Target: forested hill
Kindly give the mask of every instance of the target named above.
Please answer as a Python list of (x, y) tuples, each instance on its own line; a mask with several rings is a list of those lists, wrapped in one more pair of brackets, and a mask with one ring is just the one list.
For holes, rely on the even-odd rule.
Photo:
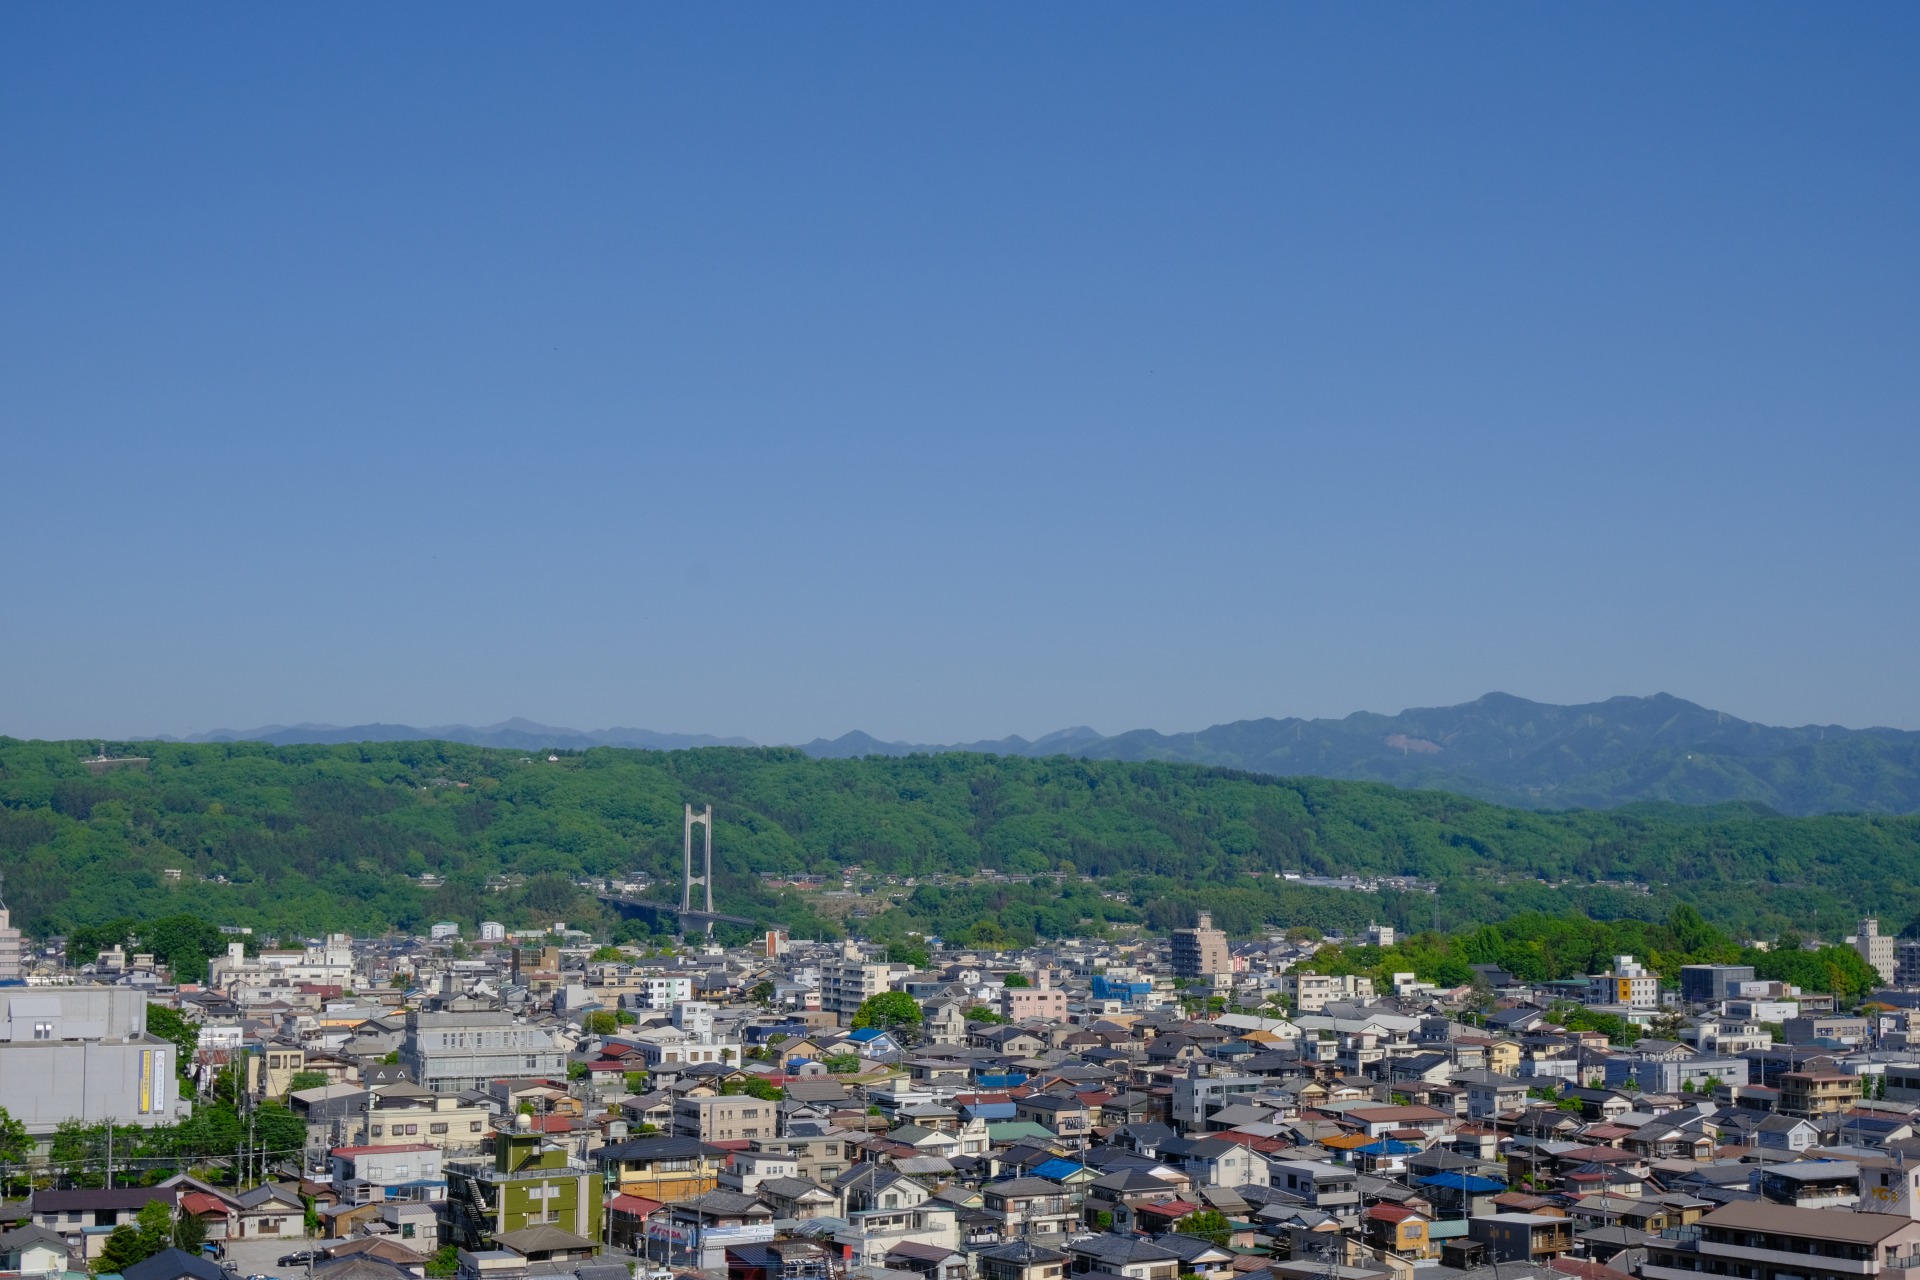
[[(1337, 719), (1249, 719), (1178, 734), (1136, 729), (1108, 736), (1082, 726), (1032, 739), (1013, 737), (943, 746), (883, 741), (861, 731), (810, 741), (799, 749), (820, 758), (946, 753), (1184, 762), (1283, 776), (1320, 776), (1450, 791), (1501, 804), (1544, 809), (1605, 808), (1647, 801), (1700, 805), (1747, 801), (1789, 814), (1920, 812), (1920, 733), (1886, 728), (1782, 727), (1755, 723), (1666, 694), (1560, 706), (1494, 692), (1464, 704), (1380, 714), (1361, 712)], [(187, 738), (190, 742), (259, 741), (282, 745), (435, 739), (519, 751), (610, 746), (660, 750), (755, 745), (744, 740), (619, 728), (586, 731), (512, 720), (487, 726), (448, 725), (426, 730), (395, 724), (265, 726), (242, 732), (222, 730)]]
[[(1456, 926), (1532, 909), (1662, 919), (1678, 901), (1743, 934), (1794, 927), (1837, 935), (1870, 910), (1898, 929), (1920, 911), (1920, 819), (1847, 816), (1790, 819), (1735, 805), (1703, 811), (1664, 806), (1554, 813), (1503, 808), (1453, 795), (1323, 779), (1277, 778), (1178, 764), (980, 756), (814, 759), (795, 749), (591, 750), (558, 758), (430, 741), (324, 745), (117, 743), (111, 754), (149, 756), (148, 766), (92, 772), (84, 761), (99, 744), (0, 741), (0, 857), (8, 902), (31, 931), (183, 912), (272, 932), (419, 926), (430, 919), (607, 922), (573, 877), (643, 869), (677, 893), (682, 801), (713, 804), (722, 909), (826, 934), (833, 928), (793, 893), (766, 889), (754, 872), (826, 871), (857, 863), (873, 874), (954, 878), (988, 869), (1037, 879), (1025, 884), (919, 885), (889, 910), (883, 890), (862, 928), (882, 934), (912, 928), (983, 942), (1095, 930), (1106, 923), (1178, 924), (1203, 902), (1233, 931), (1274, 924)], [(1279, 871), (1407, 875), (1435, 882), (1440, 892), (1314, 890), (1275, 877)], [(526, 881), (490, 891), (488, 877), (508, 871)]]
[[(1528, 808), (1610, 807), (1650, 800), (1695, 805), (1751, 801), (1788, 814), (1920, 811), (1920, 732), (1831, 726), (1778, 727), (1750, 722), (1664, 693), (1565, 707), (1494, 692), (1466, 704), (1382, 714), (1360, 712), (1338, 719), (1256, 719), (1220, 724), (1197, 732), (1168, 734), (1143, 729), (1107, 736), (1082, 728), (1055, 733), (1032, 743), (1016, 738), (972, 745), (1006, 755), (1070, 754), (1091, 759), (1180, 761), (1279, 775), (1308, 775), (1386, 782), (1402, 787), (1446, 790)], [(805, 745), (810, 754), (829, 757), (946, 749), (884, 743), (857, 733)]]

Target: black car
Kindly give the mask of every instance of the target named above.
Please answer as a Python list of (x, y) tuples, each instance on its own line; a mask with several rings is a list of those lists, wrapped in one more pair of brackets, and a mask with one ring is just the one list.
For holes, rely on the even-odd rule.
[(277, 1259), (276, 1265), (282, 1267), (302, 1266), (310, 1262), (324, 1261), (326, 1255), (320, 1251), (312, 1250), (303, 1250), (284, 1255)]

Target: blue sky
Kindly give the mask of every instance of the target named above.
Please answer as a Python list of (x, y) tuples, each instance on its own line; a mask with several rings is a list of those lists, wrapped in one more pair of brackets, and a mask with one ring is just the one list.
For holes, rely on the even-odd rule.
[(935, 742), (1089, 723), (1104, 731), (1452, 703), (1495, 689), (1558, 702), (1665, 690), (1759, 720), (1920, 726), (1920, 359), (1914, 7), (1642, 6), (8, 6), (0, 10), (0, 564), (0, 732), (41, 737), (188, 731), (300, 720), (618, 724), (794, 741), (851, 729)]

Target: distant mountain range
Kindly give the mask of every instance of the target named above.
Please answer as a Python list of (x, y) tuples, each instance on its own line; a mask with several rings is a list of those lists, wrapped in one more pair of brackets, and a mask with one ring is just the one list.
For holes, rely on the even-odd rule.
[[(1079, 726), (1029, 741), (1020, 737), (946, 745), (885, 742), (861, 732), (809, 742), (799, 749), (820, 759), (962, 751), (1036, 757), (1060, 755), (1109, 760), (1188, 762), (1264, 774), (1324, 776), (1456, 792), (1499, 803), (1536, 808), (1606, 808), (1644, 801), (1700, 805), (1742, 800), (1789, 814), (1920, 811), (1920, 732), (1835, 726), (1773, 727), (1742, 720), (1666, 694), (1560, 707), (1495, 692), (1456, 707), (1410, 709), (1393, 716), (1362, 712), (1339, 719), (1266, 719), (1238, 721), (1180, 735), (1141, 729), (1110, 736)], [(244, 733), (214, 732), (188, 741), (259, 740), (281, 743), (433, 738), (518, 749), (607, 745), (667, 750), (701, 746), (751, 746), (746, 739), (611, 729), (584, 732), (513, 720), (490, 726), (273, 726)]]
[(278, 745), (315, 743), (326, 744), (371, 741), (445, 740), (480, 746), (522, 750), (550, 748), (579, 749), (601, 746), (670, 750), (718, 746), (749, 747), (758, 745), (747, 739), (693, 734), (664, 734), (641, 729), (615, 728), (587, 731), (542, 725), (520, 717), (487, 726), (445, 725), (422, 728), (397, 724), (376, 723), (342, 727), (322, 724), (270, 725), (244, 731), (221, 729), (180, 738), (162, 738), (157, 740), (196, 742), (262, 741)]

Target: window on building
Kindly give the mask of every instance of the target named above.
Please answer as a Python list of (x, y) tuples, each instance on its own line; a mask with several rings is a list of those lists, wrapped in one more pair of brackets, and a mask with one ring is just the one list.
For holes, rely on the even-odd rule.
[(449, 1125), (443, 1122), (430, 1124), (429, 1129), (430, 1134), (443, 1135), (449, 1133)]
[(483, 1121), (475, 1120), (470, 1122), (469, 1132), (476, 1133), (482, 1132), (483, 1126)]
[(37, 1040), (48, 1040), (53, 1038), (53, 1024), (49, 1022), (36, 1022), (33, 1027), (33, 1038)]
[(525, 1060), (525, 1065), (528, 1070), (532, 1070), (537, 1069), (538, 1063), (537, 1057), (533, 1055), (528, 1055)]

